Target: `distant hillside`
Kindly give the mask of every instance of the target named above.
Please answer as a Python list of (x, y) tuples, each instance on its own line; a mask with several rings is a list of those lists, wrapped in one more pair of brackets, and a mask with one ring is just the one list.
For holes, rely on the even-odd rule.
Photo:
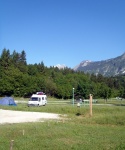
[(86, 73), (91, 73), (89, 74), (93, 73), (97, 75), (97, 74), (101, 74), (105, 76), (114, 76), (118, 75), (125, 74), (125, 53), (122, 54), (122, 55), (115, 58), (110, 59), (106, 60), (93, 62), (91, 61), (85, 60), (87, 61), (83, 61), (73, 69), (76, 71), (84, 71)]

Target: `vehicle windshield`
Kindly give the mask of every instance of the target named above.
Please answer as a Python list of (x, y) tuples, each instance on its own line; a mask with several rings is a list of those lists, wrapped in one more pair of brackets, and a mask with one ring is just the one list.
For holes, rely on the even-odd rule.
[(33, 97), (29, 100), (32, 101), (38, 101), (38, 98), (37, 97)]

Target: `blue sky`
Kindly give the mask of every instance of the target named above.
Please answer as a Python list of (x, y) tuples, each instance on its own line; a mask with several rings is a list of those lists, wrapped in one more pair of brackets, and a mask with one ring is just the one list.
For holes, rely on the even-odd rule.
[(114, 58), (121, 55), (125, 52), (125, 0), (0, 0), (0, 53), (2, 52), (3, 48), (9, 49), (12, 53), (14, 49), (18, 52), (25, 50), (28, 64), (32, 64), (39, 63), (43, 61), (45, 66), (53, 66), (59, 64), (64, 64), (69, 67), (72, 68), (79, 64), (81, 61), (86, 60), (98, 61), (107, 59)]

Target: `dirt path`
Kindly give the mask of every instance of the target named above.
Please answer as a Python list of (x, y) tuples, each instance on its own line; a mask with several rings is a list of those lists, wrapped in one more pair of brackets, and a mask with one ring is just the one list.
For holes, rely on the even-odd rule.
[(30, 122), (34, 122), (38, 121), (39, 122), (44, 122), (42, 121), (49, 119), (47, 120), (52, 119), (50, 120), (55, 119), (60, 119), (59, 115), (58, 114), (48, 113), (32, 112), (16, 111), (8, 110), (4, 110), (0, 109), (0, 124), (11, 123), (17, 123)]

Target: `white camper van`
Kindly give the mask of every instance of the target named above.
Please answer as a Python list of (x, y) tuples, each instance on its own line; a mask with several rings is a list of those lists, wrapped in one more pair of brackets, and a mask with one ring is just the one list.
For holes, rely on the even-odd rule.
[(47, 103), (47, 96), (44, 94), (39, 94), (37, 91), (37, 93), (32, 95), (28, 102), (28, 106), (45, 106)]

